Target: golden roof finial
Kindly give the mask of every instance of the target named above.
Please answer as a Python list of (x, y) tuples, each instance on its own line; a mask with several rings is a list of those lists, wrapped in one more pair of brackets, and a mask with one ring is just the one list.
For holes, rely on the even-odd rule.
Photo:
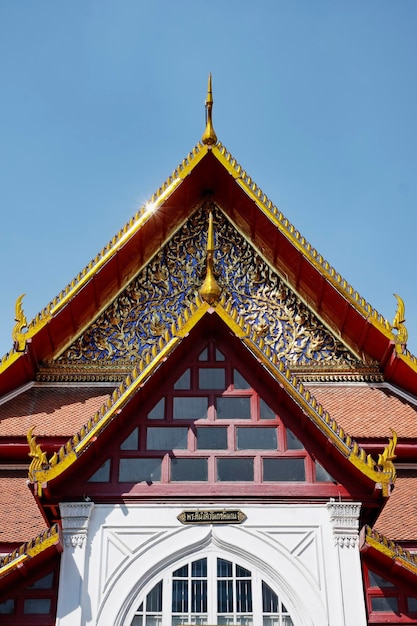
[(207, 267), (206, 276), (200, 289), (201, 298), (210, 305), (216, 305), (221, 295), (221, 288), (215, 279), (213, 267), (215, 246), (214, 239), (213, 216), (211, 211), (209, 214), (209, 223), (207, 239), (207, 261), (206, 259)]
[(15, 307), (15, 319), (16, 323), (12, 331), (12, 336), (14, 347), (17, 352), (24, 352), (26, 345), (26, 340), (25, 333), (22, 332), (24, 328), (27, 328), (27, 321), (24, 312), (23, 313), (22, 301), (25, 294), (18, 297)]
[(390, 438), (388, 444), (381, 455), (379, 453), (377, 465), (381, 467), (382, 471), (390, 475), (391, 479), (391, 482), (395, 482), (396, 476), (396, 470), (395, 466), (393, 462), (396, 457), (395, 452), (397, 441), (397, 433), (391, 428), (392, 438)]
[(202, 137), (202, 142), (204, 145), (211, 146), (215, 145), (217, 142), (217, 137), (213, 127), (212, 120), (212, 108), (213, 104), (212, 87), (212, 76), (210, 72), (208, 79), (208, 89), (207, 96), (205, 104), (206, 112), (206, 127), (204, 133)]
[(29, 480), (32, 482), (36, 482), (36, 471), (44, 468), (48, 465), (48, 461), (45, 452), (43, 452), (39, 444), (36, 443), (36, 438), (33, 434), (34, 426), (32, 426), (29, 430), (27, 434), (27, 439), (29, 446), (29, 455), (32, 459), (29, 468), (28, 472)]
[(396, 294), (394, 294), (397, 300), (397, 308), (395, 316), (392, 325), (393, 328), (397, 330), (397, 335), (395, 338), (395, 342), (403, 354), (405, 352), (408, 338), (408, 332), (404, 323), (405, 321), (405, 306), (403, 301), (401, 297)]

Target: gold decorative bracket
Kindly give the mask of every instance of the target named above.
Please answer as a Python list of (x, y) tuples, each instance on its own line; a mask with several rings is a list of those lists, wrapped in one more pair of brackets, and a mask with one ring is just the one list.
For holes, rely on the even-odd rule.
[(15, 309), (15, 319), (16, 323), (12, 331), (12, 336), (14, 348), (16, 352), (24, 352), (26, 347), (27, 338), (25, 333), (22, 333), (23, 329), (27, 328), (27, 322), (22, 306), (22, 301), (25, 294), (21, 294), (18, 298), (16, 302)]
[(29, 446), (29, 455), (32, 459), (29, 467), (28, 474), (29, 479), (32, 483), (36, 483), (36, 471), (43, 469), (49, 465), (47, 457), (45, 452), (43, 452), (39, 444), (36, 443), (36, 438), (33, 433), (35, 426), (32, 426), (29, 430), (27, 434), (27, 439)]
[(202, 137), (202, 143), (210, 147), (215, 145), (217, 142), (217, 136), (214, 130), (212, 120), (212, 109), (213, 105), (212, 86), (212, 76), (210, 72), (208, 79), (208, 89), (207, 96), (205, 104), (206, 110), (206, 127)]
[(396, 457), (395, 452), (397, 441), (397, 435), (395, 431), (391, 429), (392, 436), (389, 440), (389, 442), (382, 454), (379, 454), (377, 464), (381, 469), (384, 473), (389, 475), (393, 484), (396, 478), (396, 471), (395, 466), (393, 462)]
[(404, 354), (406, 351), (407, 342), (408, 338), (408, 332), (405, 325), (405, 306), (403, 301), (401, 297), (396, 294), (393, 294), (397, 300), (397, 308), (395, 316), (393, 321), (392, 326), (397, 332), (395, 339), (395, 343), (398, 351)]

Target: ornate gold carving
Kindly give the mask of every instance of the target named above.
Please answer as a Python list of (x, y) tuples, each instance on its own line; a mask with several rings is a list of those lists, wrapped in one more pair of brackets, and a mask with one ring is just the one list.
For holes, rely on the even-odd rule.
[(406, 353), (406, 347), (408, 339), (408, 332), (404, 323), (405, 321), (405, 306), (403, 301), (401, 297), (396, 294), (393, 294), (397, 300), (397, 308), (395, 316), (393, 321), (392, 326), (397, 332), (395, 339), (396, 344), (402, 353)]
[(222, 290), (215, 278), (213, 265), (215, 248), (213, 222), (213, 215), (210, 210), (209, 217), (209, 223), (207, 239), (206, 273), (205, 279), (201, 287), (200, 292), (201, 298), (209, 304), (214, 306), (218, 301)]
[(16, 302), (15, 309), (15, 319), (16, 323), (12, 331), (12, 336), (15, 352), (24, 352), (26, 347), (26, 338), (25, 333), (22, 333), (23, 329), (27, 328), (27, 322), (22, 306), (22, 301), (25, 294), (21, 294), (18, 298)]
[(390, 476), (392, 484), (394, 483), (396, 478), (396, 470), (395, 466), (393, 462), (396, 457), (395, 452), (397, 441), (397, 436), (396, 432), (392, 429), (390, 429), (393, 437), (389, 439), (389, 442), (382, 454), (379, 454), (378, 458), (377, 465), (380, 466), (382, 471)]
[(36, 444), (36, 438), (33, 434), (34, 426), (29, 429), (27, 436), (27, 440), (29, 445), (29, 456), (32, 457), (32, 460), (29, 467), (28, 474), (29, 479), (32, 483), (36, 482), (36, 472), (39, 470), (44, 469), (48, 466), (48, 462), (47, 458), (46, 453), (41, 450), (40, 444)]
[(213, 102), (212, 89), (212, 77), (210, 72), (208, 79), (208, 89), (206, 101), (205, 105), (206, 107), (206, 127), (202, 137), (202, 142), (204, 145), (211, 146), (215, 145), (217, 142), (217, 137), (213, 127), (212, 120), (212, 112)]
[(158, 342), (182, 314), (195, 301), (205, 272), (205, 250), (212, 245), (207, 240), (207, 213), (212, 210), (217, 242), (213, 257), (216, 267), (216, 281), (226, 294), (224, 305), (232, 314), (238, 314), (266, 344), (271, 353), (291, 367), (319, 366), (327, 371), (353, 372), (362, 365), (330, 332), (255, 251), (227, 220), (221, 210), (212, 203), (201, 206), (188, 221), (89, 328), (53, 365), (54, 370), (61, 366), (63, 373), (71, 366), (86, 370), (86, 376), (92, 375), (90, 367), (103, 372), (108, 368), (111, 376), (114, 369), (117, 375), (158, 347)]

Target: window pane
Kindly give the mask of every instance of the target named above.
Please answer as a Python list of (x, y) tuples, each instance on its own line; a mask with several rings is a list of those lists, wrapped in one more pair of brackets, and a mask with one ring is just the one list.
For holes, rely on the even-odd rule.
[(173, 580), (172, 585), (172, 611), (178, 613), (184, 612), (188, 612), (188, 580)]
[(323, 482), (336, 482), (330, 474), (323, 468), (321, 464), (316, 461), (315, 460), (316, 477), (316, 481)]
[(250, 410), (250, 398), (228, 397), (219, 397), (217, 400), (217, 419), (250, 419), (251, 415)]
[(0, 603), (0, 615), (11, 614), (14, 612), (14, 599), (9, 599)]
[(109, 482), (110, 478), (110, 459), (107, 459), (104, 463), (88, 480), (88, 482)]
[(278, 597), (276, 593), (264, 582), (262, 582), (262, 595), (263, 613), (278, 613)]
[(121, 450), (137, 450), (138, 448), (138, 437), (139, 433), (138, 428), (135, 428), (130, 434), (122, 443), (120, 447)]
[(173, 577), (180, 578), (188, 577), (188, 565), (185, 565), (173, 572)]
[(238, 565), (236, 565), (236, 577), (241, 578), (250, 578), (251, 576), (251, 572), (248, 570)]
[(208, 351), (206, 347), (200, 354), (198, 360), (201, 361), (207, 361), (208, 359)]
[(174, 385), (174, 389), (190, 389), (190, 369), (187, 369), (182, 375), (176, 382)]
[(258, 450), (265, 449), (277, 449), (277, 432), (275, 428), (252, 427), (250, 428), (247, 427), (243, 428), (237, 428), (237, 449), (241, 450), (248, 449)]
[(173, 400), (173, 419), (191, 419), (195, 420), (200, 419), (204, 419), (207, 417), (208, 399), (207, 397), (175, 397)]
[(407, 598), (408, 610), (411, 612), (417, 612), (417, 598), (409, 597)]
[(233, 380), (234, 388), (237, 389), (250, 389), (250, 385), (240, 373), (239, 371), (235, 370), (233, 370)]
[(208, 470), (207, 459), (171, 459), (171, 481), (186, 481), (191, 482), (204, 481), (208, 481)]
[(233, 612), (233, 587), (232, 580), (217, 580), (218, 606), (218, 613), (228, 613)]
[(276, 415), (274, 411), (269, 407), (264, 400), (260, 399), (260, 418), (263, 419), (275, 419)]
[(192, 565), (192, 576), (195, 577), (207, 577), (207, 560), (208, 559), (204, 558), (193, 562)]
[(304, 449), (303, 445), (297, 437), (293, 434), (291, 430), (287, 429), (286, 428), (287, 436), (287, 449), (292, 450), (300, 449)]
[(371, 602), (372, 610), (380, 612), (398, 612), (398, 601), (396, 597), (372, 597)]
[(236, 581), (236, 601), (237, 611), (241, 613), (248, 613), (252, 612), (252, 594), (251, 579), (242, 579)]
[(225, 390), (225, 370), (217, 368), (199, 368), (199, 389), (210, 389)]
[(263, 459), (263, 468), (264, 472), (263, 479), (265, 481), (305, 481), (305, 472), (304, 459), (294, 459), (290, 458), (282, 459)]
[(196, 579), (191, 581), (191, 613), (205, 613), (207, 610), (207, 580), (203, 579)]
[(225, 361), (225, 357), (221, 351), (217, 349), (215, 351), (215, 359), (217, 362), (221, 361)]
[(253, 459), (242, 459), (238, 458), (236, 459), (217, 459), (217, 475), (219, 481), (236, 481), (240, 482), (245, 481), (254, 481)]
[(371, 570), (368, 570), (369, 582), (370, 586), (373, 587), (379, 588), (394, 587), (393, 583), (380, 576)]
[(146, 601), (146, 612), (162, 612), (162, 580), (147, 594)]
[(52, 588), (54, 572), (50, 572), (50, 573), (34, 582), (26, 588), (31, 589), (50, 589)]
[(159, 401), (148, 414), (148, 419), (164, 419), (165, 407), (165, 398), (161, 398)]
[(24, 604), (24, 614), (28, 615), (29, 614), (40, 614), (45, 615), (50, 613), (51, 609), (51, 600), (44, 598), (32, 598), (28, 599), (25, 599)]
[(147, 450), (164, 450), (187, 449), (187, 445), (188, 427), (147, 427)]
[(223, 427), (209, 427), (205, 428), (197, 428), (197, 449), (202, 450), (220, 450), (227, 449), (227, 428)]
[(218, 558), (217, 561), (217, 576), (220, 577), (232, 577), (232, 566), (233, 566), (232, 562), (222, 559)]
[(161, 469), (162, 459), (151, 458), (135, 459), (131, 459), (120, 459), (119, 474), (119, 481), (122, 482), (135, 482), (134, 483), (143, 481), (148, 482), (161, 481)]

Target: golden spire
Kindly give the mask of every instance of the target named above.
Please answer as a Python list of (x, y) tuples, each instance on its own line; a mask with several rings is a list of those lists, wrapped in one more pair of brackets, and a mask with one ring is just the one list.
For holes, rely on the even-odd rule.
[(205, 145), (212, 146), (217, 143), (217, 137), (213, 127), (212, 120), (212, 108), (213, 104), (212, 87), (212, 76), (210, 72), (208, 79), (208, 89), (207, 96), (205, 104), (206, 110), (206, 127), (204, 133), (202, 137), (202, 143)]
[(209, 214), (209, 223), (207, 241), (207, 267), (206, 276), (200, 290), (200, 294), (202, 299), (211, 305), (217, 304), (221, 294), (221, 288), (215, 278), (213, 269), (214, 255), (215, 248), (214, 243), (213, 215), (211, 211)]

